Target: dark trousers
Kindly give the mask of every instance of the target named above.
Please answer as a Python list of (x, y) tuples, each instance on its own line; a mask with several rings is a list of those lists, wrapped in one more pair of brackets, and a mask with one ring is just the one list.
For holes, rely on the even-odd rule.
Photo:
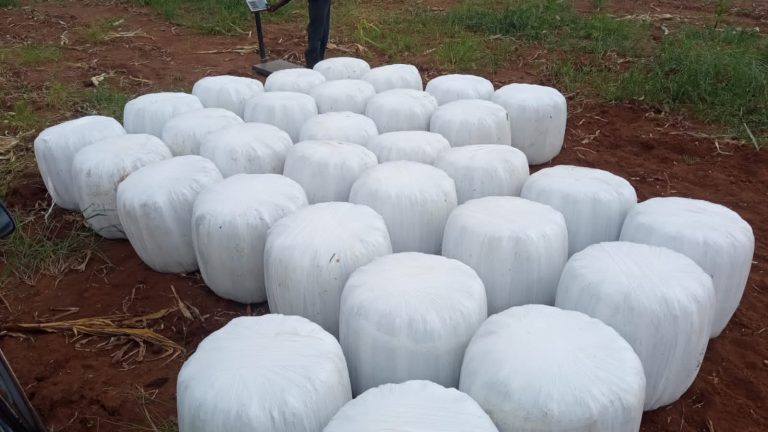
[(331, 0), (308, 0), (309, 18), (309, 22), (307, 30), (308, 36), (308, 45), (305, 53), (306, 63), (308, 68), (314, 67), (316, 63), (324, 59), (326, 47), (328, 42), (330, 29), (330, 16)]

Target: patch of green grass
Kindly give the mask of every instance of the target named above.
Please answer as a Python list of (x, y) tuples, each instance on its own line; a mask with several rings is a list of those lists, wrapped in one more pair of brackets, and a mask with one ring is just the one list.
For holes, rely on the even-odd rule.
[[(596, 55), (600, 57), (610, 52), (627, 56), (635, 56), (641, 54), (650, 36), (650, 30), (648, 25), (635, 20), (618, 20), (605, 14), (594, 14), (572, 21), (572, 31), (575, 37), (565, 39), (567, 43), (564, 48)], [(555, 47), (564, 42), (556, 36), (548, 43)]]
[(15, 102), (9, 111), (0, 113), (0, 124), (10, 129), (19, 135), (27, 133), (36, 130), (40, 125), (42, 120), (36, 112), (32, 109), (27, 101), (22, 99)]
[(81, 32), (84, 38), (88, 43), (95, 44), (101, 43), (107, 40), (117, 24), (122, 22), (124, 18), (118, 17), (111, 17), (100, 20), (91, 22), (81, 30)]
[(439, 66), (455, 71), (466, 71), (476, 69), (481, 61), (489, 54), (477, 39), (460, 37), (459, 38), (445, 40), (435, 53)]
[(59, 61), (62, 57), (62, 51), (60, 47), (53, 45), (29, 44), (25, 44), (9, 48), (0, 48), (0, 62), (10, 62), (26, 66), (34, 66)]
[(19, 1), (17, 0), (0, 0), (0, 8), (8, 8), (15, 7), (19, 6)]
[[(449, 21), (454, 27), (488, 35), (497, 35), (512, 36), (528, 40), (543, 40), (547, 35), (568, 25), (576, 18), (570, 2), (562, 0), (532, 0), (501, 2), (482, 0), (480, 1), (467, 1), (449, 11)], [(504, 5), (500, 9), (499, 2)]]
[(240, 0), (132, 0), (137, 4), (151, 7), (159, 12), (172, 23), (192, 28), (207, 34), (223, 34), (227, 35), (240, 34), (249, 30), (251, 16), (244, 1)]
[(123, 118), (123, 112), (125, 104), (131, 99), (131, 96), (119, 88), (113, 87), (108, 84), (101, 84), (88, 94), (83, 110), (87, 112), (99, 114), (112, 117), (119, 120)]

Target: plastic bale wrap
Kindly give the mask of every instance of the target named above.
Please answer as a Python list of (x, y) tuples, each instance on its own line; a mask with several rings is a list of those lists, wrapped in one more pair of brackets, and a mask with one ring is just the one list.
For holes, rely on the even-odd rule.
[(163, 128), (162, 139), (170, 149), (174, 156), (193, 155), (199, 154), (202, 141), (211, 133), (231, 126), (243, 124), (243, 120), (230, 111), (219, 108), (206, 108), (185, 113), (170, 119)]
[(627, 214), (637, 203), (636, 191), (628, 181), (609, 172), (597, 169), (574, 166), (561, 165), (539, 170), (526, 181), (520, 196), (527, 199), (549, 205), (562, 213), (568, 226), (569, 242), (569, 256), (591, 245), (602, 242), (618, 240)]
[(441, 154), (450, 149), (450, 144), (442, 135), (424, 131), (400, 131), (398, 132), (391, 132), (380, 135), (372, 139), (368, 142), (367, 147), (376, 154), (380, 163), (395, 161), (408, 161), (419, 162), (431, 165)]
[(468, 346), (461, 372), (460, 390), (472, 397), (490, 416), (500, 432), (639, 432), (643, 408), (645, 381), (644, 372), (640, 360), (631, 347), (615, 330), (598, 320), (576, 311), (567, 311), (545, 305), (527, 305), (512, 308), (492, 316), (482, 325)]
[(336, 412), (351, 399), (350, 384), (343, 353), (337, 341), (315, 324), (301, 317), (271, 314), (258, 317), (238, 317), (204, 339), (182, 367), (177, 382), (178, 423), (180, 432), (223, 432), (246, 431), (292, 432), (321, 432)]
[(416, 131), (428, 131), (431, 118), (438, 106), (437, 101), (429, 94), (420, 90), (404, 89), (395, 89), (380, 93), (370, 99), (366, 108), (366, 115), (375, 122), (380, 133), (415, 130)]
[(430, 122), (430, 131), (441, 134), (455, 147), (476, 144), (493, 144), (510, 145), (511, 141), (510, 123), (508, 115), (504, 108), (490, 101), (473, 99), (474, 100), (460, 100), (448, 103), (439, 107), (434, 113)]
[(187, 273), (198, 269), (194, 248), (191, 225), (193, 206), (198, 194), (207, 187), (222, 180), (221, 174), (212, 162), (200, 156), (190, 155), (168, 159), (148, 165), (135, 171), (119, 184), (117, 191), (117, 203), (118, 215), (126, 236), (139, 257), (150, 267), (156, 271), (166, 273)]
[(273, 73), (268, 76), (265, 83), (265, 90), (268, 92), (296, 92), (308, 94), (315, 87), (325, 82), (326, 78), (319, 72), (310, 69), (298, 68), (281, 70)]
[(390, 239), (383, 218), (369, 207), (339, 202), (315, 204), (283, 219), (273, 226), (267, 239), (264, 259), (267, 293), (271, 312), (303, 316), (322, 326), (325, 330), (337, 337), (339, 333), (339, 307), (342, 290), (350, 274), (358, 268), (392, 252)]
[(378, 135), (378, 131), (375, 123), (369, 118), (363, 115), (350, 112), (329, 112), (331, 113), (321, 114), (310, 119), (303, 126), (300, 133), (300, 141), (327, 140), (339, 141), (357, 144), (365, 146), (370, 139)]
[(420, 74), (417, 68), (413, 65), (401, 64), (393, 64), (374, 68), (364, 75), (362, 79), (372, 84), (378, 93), (396, 89), (404, 89), (423, 90), (423, 82)]
[(329, 81), (318, 86), (313, 89), (310, 94), (315, 100), (320, 113), (337, 112), (342, 112), (346, 111), (360, 114), (364, 114), (369, 100), (377, 94), (374, 88), (370, 83), (362, 80), (343, 79), (341, 80)]
[(308, 205), (306, 195), (301, 186), (289, 178), (275, 174), (238, 174), (207, 188), (199, 194), (193, 208), (192, 227), (195, 252), (203, 279), (213, 292), (221, 297), (243, 303), (261, 303), (267, 300), (264, 271), (264, 251), (268, 231), (275, 222), (299, 209)]
[(289, 151), (285, 164), (284, 175), (298, 182), (306, 191), (309, 203), (313, 204), (323, 202), (342, 201), (348, 201), (351, 187), (361, 174), (378, 163), (375, 155), (364, 147), (357, 144), (334, 141), (305, 141), (297, 144)]
[(200, 155), (214, 162), (225, 178), (237, 174), (282, 174), (287, 153), (294, 144), (287, 133), (274, 126), (263, 123), (245, 123), (228, 127), (208, 134), (202, 141), (200, 149)]
[(470, 99), (490, 100), (494, 92), (494, 86), (488, 79), (473, 75), (450, 74), (437, 77), (429, 81), (426, 86), (426, 91), (435, 97), (440, 105), (459, 100)]
[(452, 148), (439, 156), (434, 163), (436, 167), (444, 171), (455, 181), (459, 204), (474, 199), (489, 196), (519, 196), (524, 184), (529, 176), (529, 167), (525, 155), (519, 150), (509, 146), (490, 144), (484, 145), (480, 144)]
[(460, 260), (474, 269), (484, 282), (488, 296), (489, 313), (493, 314), (513, 306), (535, 303), (554, 305), (557, 286), (563, 268), (568, 257), (568, 242), (566, 225), (563, 216), (549, 206), (514, 197), (487, 197), (469, 201), (456, 208), (447, 221), (442, 252), (444, 256)]
[(449, 215), (457, 205), (455, 186), (453, 180), (442, 171), (429, 165), (407, 161), (397, 161), (384, 163), (365, 172), (355, 183), (350, 192), (349, 202), (367, 205), (383, 216), (392, 240), (393, 251), (398, 252), (410, 251), (440, 254), (444, 227)]
[(755, 245), (755, 239), (751, 226), (735, 212), (723, 206), (706, 201), (673, 197), (650, 199), (634, 207), (625, 220), (620, 240), (666, 247), (681, 253), (691, 258), (708, 274), (713, 278), (716, 302), (711, 337), (716, 337), (722, 332), (737, 308), (742, 297), (751, 268)]
[(300, 131), (305, 122), (318, 114), (317, 106), (315, 100), (307, 94), (292, 92), (273, 92), (263, 94), (249, 100), (246, 104), (244, 119), (247, 122), (254, 122), (271, 124), (288, 133), (293, 142), (299, 141)]
[(246, 101), (264, 92), (264, 86), (260, 81), (250, 78), (226, 75), (221, 76), (215, 76), (205, 77), (197, 81), (193, 87), (192, 94), (197, 96), (205, 107), (212, 108), (221, 108), (229, 110), (243, 118)]
[(313, 69), (321, 74), (329, 81), (351, 79), (360, 79), (371, 70), (370, 65), (362, 59), (349, 57), (336, 57), (323, 60), (316, 64)]
[(558, 287), (556, 306), (564, 309), (577, 310), (602, 321), (613, 328), (632, 346), (642, 362), (647, 382), (644, 409), (651, 410), (669, 404), (680, 398), (693, 382), (703, 360), (710, 334), (715, 303), (712, 279), (688, 257), (669, 249), (627, 242), (608, 242), (590, 246), (573, 256), (566, 265)]
[(172, 118), (184, 113), (204, 108), (202, 103), (198, 97), (190, 94), (177, 92), (165, 92), (142, 95), (126, 103), (124, 110), (123, 122), (128, 133), (137, 134), (146, 133), (160, 138), (165, 124)]
[(101, 236), (111, 239), (126, 238), (118, 216), (116, 198), (118, 184), (133, 172), (144, 166), (173, 157), (162, 141), (153, 135), (143, 134), (127, 134), (105, 139), (83, 149), (76, 154), (72, 166), (72, 180), (78, 203), (87, 224)]
[(332, 419), (322, 432), (381, 432), (404, 431), (433, 432), (499, 432), (490, 418), (475, 401), (465, 394), (451, 388), (446, 388), (428, 381), (414, 380), (399, 384), (387, 384), (368, 390), (345, 405)]
[(118, 121), (108, 117), (98, 116), (87, 116), (77, 119), (68, 121), (48, 128), (42, 131), (34, 141), (34, 151), (38, 169), (48, 192), (58, 206), (70, 210), (79, 210), (77, 194), (72, 181), (72, 165), (75, 155), (82, 149), (107, 138), (125, 135), (125, 131)]
[(389, 383), (398, 383), (416, 379), (428, 380), (447, 387), (456, 387), (459, 382), (459, 374), (466, 347), (475, 332), (487, 317), (486, 296), (482, 281), (472, 269), (458, 261), (435, 255), (408, 252), (384, 256), (357, 270), (349, 277), (341, 296), (340, 319), (340, 341), (348, 363), (353, 392), (356, 396), (370, 388)]
[(567, 105), (565, 97), (556, 89), (542, 86), (525, 84), (512, 84), (501, 88), (495, 92), (492, 101), (502, 106), (508, 111), (511, 125), (511, 144), (525, 153), (530, 163), (534, 165), (541, 164), (549, 161), (559, 154), (562, 148), (565, 134), (567, 115)]

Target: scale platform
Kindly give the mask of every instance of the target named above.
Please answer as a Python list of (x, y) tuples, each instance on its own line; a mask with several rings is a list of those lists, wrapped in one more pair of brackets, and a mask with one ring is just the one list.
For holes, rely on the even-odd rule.
[(266, 61), (256, 64), (252, 66), (253, 71), (260, 75), (268, 76), (274, 72), (287, 69), (303, 68), (304, 66), (288, 62), (284, 60), (278, 59), (279, 60)]
[(261, 13), (267, 10), (268, 5), (266, 0), (247, 0), (247, 4), (254, 16), (259, 47), (260, 63), (252, 65), (253, 71), (262, 76), (268, 76), (273, 73), (282, 70), (288, 69), (303, 68), (303, 66), (280, 59), (272, 60), (267, 60), (267, 55), (264, 43), (263, 30), (262, 26)]

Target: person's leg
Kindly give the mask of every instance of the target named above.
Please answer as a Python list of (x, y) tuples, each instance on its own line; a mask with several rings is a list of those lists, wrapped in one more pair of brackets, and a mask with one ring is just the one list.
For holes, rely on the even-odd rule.
[(325, 58), (325, 53), (329, 38), (330, 31), (331, 9), (331, 0), (322, 0), (325, 4), (325, 11), (324, 29), (323, 36), (320, 49), (319, 58), (321, 60)]
[(306, 64), (308, 68), (312, 68), (321, 58), (321, 48), (323, 45), (323, 40), (325, 28), (326, 12), (326, 0), (308, 0), (309, 23), (307, 29), (308, 39), (305, 54)]

